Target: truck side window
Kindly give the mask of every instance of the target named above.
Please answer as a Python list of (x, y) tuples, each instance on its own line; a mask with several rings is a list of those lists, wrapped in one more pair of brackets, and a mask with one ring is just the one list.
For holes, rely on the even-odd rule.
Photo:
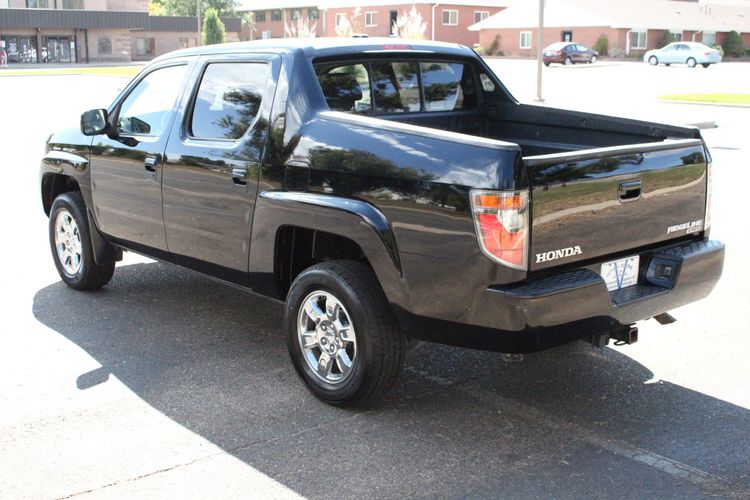
[(186, 65), (181, 65), (157, 69), (147, 75), (141, 80), (120, 105), (117, 120), (117, 132), (126, 135), (137, 135), (160, 136), (165, 130), (169, 123), (169, 118), (177, 96), (182, 86), (181, 82), (185, 71)]
[(364, 113), (369, 113), (371, 109), (371, 102), (369, 76), (366, 67), (361, 64), (348, 64), (350, 65), (326, 66), (318, 68), (318, 79), (329, 107), (333, 111)]
[(461, 63), (441, 62), (421, 62), (420, 66), (424, 90), (425, 106), (425, 111), (447, 111), (473, 109), (476, 105), (476, 86), (471, 70)]
[(227, 139), (236, 140), (242, 137), (257, 116), (270, 72), (270, 67), (266, 63), (232, 62), (230, 63), (212, 63), (207, 66), (201, 79), (193, 107), (190, 130), (193, 137), (200, 139)]
[(415, 112), (421, 109), (418, 79), (418, 68), (416, 62), (375, 62), (371, 63), (375, 112), (382, 113)]

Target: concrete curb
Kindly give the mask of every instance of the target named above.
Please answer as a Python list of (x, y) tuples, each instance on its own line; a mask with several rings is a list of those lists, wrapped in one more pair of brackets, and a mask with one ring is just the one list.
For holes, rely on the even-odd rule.
[(719, 107), (740, 108), (750, 108), (750, 104), (741, 104), (719, 103), (699, 101), (668, 100), (666, 99), (658, 99), (659, 103), (677, 104), (688, 105), (711, 106)]

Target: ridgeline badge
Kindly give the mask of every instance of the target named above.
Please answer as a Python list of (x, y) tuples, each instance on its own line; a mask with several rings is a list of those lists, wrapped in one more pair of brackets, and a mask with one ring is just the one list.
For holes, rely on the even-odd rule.
[(536, 263), (541, 263), (582, 254), (581, 246), (576, 245), (576, 246), (556, 250), (543, 253), (536, 254)]
[(678, 225), (668, 226), (667, 230), (667, 234), (683, 230), (686, 230), (686, 233), (692, 233), (700, 231), (702, 227), (703, 223), (703, 219), (700, 219), (689, 222), (683, 223)]

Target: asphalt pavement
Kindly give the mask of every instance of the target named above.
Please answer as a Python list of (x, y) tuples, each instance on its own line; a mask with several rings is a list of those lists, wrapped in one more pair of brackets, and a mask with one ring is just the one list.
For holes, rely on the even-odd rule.
[[(180, 498), (355, 498), (433, 497), (656, 498), (750, 497), (750, 327), (747, 254), (750, 247), (743, 204), (748, 180), (747, 109), (658, 103), (660, 93), (710, 88), (741, 92), (750, 78), (750, 64), (725, 64), (707, 69), (654, 68), (634, 63), (545, 69), (546, 105), (677, 122), (714, 121), (719, 127), (703, 131), (714, 158), (714, 206), (712, 235), (728, 244), (724, 277), (710, 298), (671, 312), (679, 321), (663, 327), (652, 320), (640, 324), (640, 341), (632, 346), (598, 349), (579, 343), (521, 358), (423, 343), (409, 353), (404, 373), (381, 405), (362, 412), (332, 408), (312, 398), (294, 373), (279, 328), (282, 308), (276, 303), (216, 283), (188, 271), (127, 254), (110, 285), (93, 293), (71, 291), (60, 282), (50, 258), (45, 217), (39, 202), (38, 163), (47, 134), (64, 125), (75, 125), (81, 110), (106, 106), (126, 81), (114, 77), (80, 76), (0, 77), (0, 144), (6, 187), (0, 199), (3, 232), (0, 254), (2, 269), (0, 341), (0, 498), (139, 497)], [(533, 61), (497, 59), (490, 62), (517, 97), (533, 100), (535, 80)]]

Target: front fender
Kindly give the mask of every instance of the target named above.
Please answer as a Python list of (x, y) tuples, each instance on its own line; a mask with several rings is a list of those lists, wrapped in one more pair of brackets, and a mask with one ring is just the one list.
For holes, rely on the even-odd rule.
[(352, 240), (359, 245), (370, 263), (390, 303), (406, 306), (406, 296), (398, 247), (391, 224), (379, 209), (365, 201), (318, 193), (279, 191), (264, 191), (259, 194), (253, 222), (249, 265), (251, 286), (257, 292), (273, 296), (278, 294), (273, 277), (276, 236), (281, 226), (292, 225), (335, 234)]

